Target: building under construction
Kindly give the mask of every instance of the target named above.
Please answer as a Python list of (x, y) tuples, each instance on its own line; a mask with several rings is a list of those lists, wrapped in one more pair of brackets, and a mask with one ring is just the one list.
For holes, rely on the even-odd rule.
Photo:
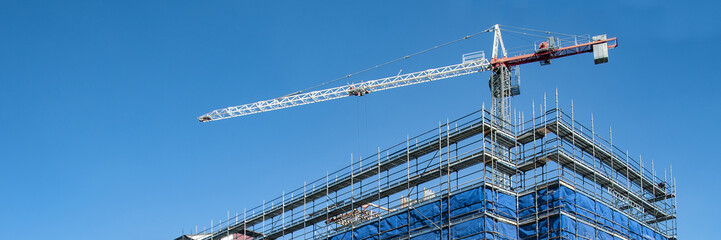
[(675, 185), (671, 173), (657, 174), (650, 163), (631, 157), (594, 130), (575, 121), (573, 113), (566, 113), (557, 108), (543, 109), (528, 120), (516, 113), (513, 123), (499, 124), (492, 114), (484, 109), (447, 123), (386, 149), (284, 194), (257, 207), (238, 214), (199, 233), (181, 236), (177, 239), (358, 239), (409, 239), (413, 240), (444, 239), (676, 239)]
[(656, 173), (653, 164), (633, 158), (613, 144), (612, 137), (603, 138), (590, 123), (590, 128), (576, 121), (573, 112), (564, 112), (557, 106), (549, 108), (544, 103), (529, 116), (510, 110), (510, 97), (521, 93), (517, 67), (522, 64), (537, 62), (548, 66), (552, 59), (584, 53), (593, 52), (595, 64), (608, 62), (608, 50), (617, 47), (616, 39), (603, 35), (581, 38), (577, 36), (564, 40), (552, 36), (534, 47), (531, 52), (508, 57), (501, 36), (499, 24), (485, 31), (467, 36), (460, 40), (485, 32), (494, 32), (493, 56), (489, 62), (482, 51), (465, 55), (459, 64), (323, 90), (305, 93), (300, 92), (274, 99), (214, 111), (198, 118), (201, 123), (351, 96), (360, 96), (377, 91), (485, 71), (491, 71), (489, 83), (493, 103), (489, 112), (485, 108), (456, 120), (442, 123), (437, 127), (362, 159), (353, 160), (349, 166), (321, 177), (256, 207), (237, 214), (196, 233), (181, 236), (176, 239), (209, 239), (228, 240), (277, 239), (375, 240), (380, 239), (418, 240), (443, 239), (598, 239), (649, 240), (676, 239), (676, 221), (675, 182), (671, 172)]

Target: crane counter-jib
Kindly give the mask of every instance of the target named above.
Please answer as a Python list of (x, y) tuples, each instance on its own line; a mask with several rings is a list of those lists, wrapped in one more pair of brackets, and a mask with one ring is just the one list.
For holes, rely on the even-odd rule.
[(540, 49), (533, 53), (511, 57), (507, 57), (496, 59), (491, 59), (491, 64), (495, 66), (501, 64), (508, 66), (515, 66), (529, 63), (542, 61), (585, 53), (594, 52), (593, 46), (606, 44), (608, 49), (612, 49), (618, 46), (617, 38), (602, 39), (586, 43), (578, 44), (571, 46), (545, 50)]

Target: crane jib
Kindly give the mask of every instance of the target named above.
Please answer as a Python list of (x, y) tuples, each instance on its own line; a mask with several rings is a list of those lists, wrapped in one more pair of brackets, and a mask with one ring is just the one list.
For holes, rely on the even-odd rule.
[(486, 58), (479, 58), (474, 60), (452, 65), (410, 73), (374, 80), (338, 87), (293, 95), (242, 105), (215, 110), (199, 117), (198, 120), (202, 122), (206, 122), (224, 119), (280, 109), (324, 101), (350, 96), (361, 96), (373, 92), (438, 80), (479, 72), (489, 70), (491, 65)]

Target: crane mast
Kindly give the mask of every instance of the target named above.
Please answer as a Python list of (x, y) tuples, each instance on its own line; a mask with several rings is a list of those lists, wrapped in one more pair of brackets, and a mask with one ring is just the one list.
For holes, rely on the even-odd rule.
[[(508, 57), (501, 34), (501, 27), (497, 24), (484, 32), (494, 32), (494, 37), (492, 57), (490, 61), (486, 59), (483, 51), (464, 54), (462, 63), (389, 77), (304, 93), (300, 92), (273, 99), (247, 104), (218, 109), (198, 117), (199, 121), (206, 122), (242, 116), (347, 97), (352, 96), (361, 96), (374, 92), (465, 75), (491, 70), (489, 86), (493, 100), (492, 104), (493, 120), (496, 125), (502, 128), (507, 128), (511, 120), (511, 97), (520, 94), (519, 65), (535, 62), (539, 62), (543, 65), (548, 65), (552, 59), (590, 52), (594, 52), (594, 60), (596, 64), (608, 62), (608, 49), (615, 48), (618, 44), (616, 38), (608, 38), (604, 35), (595, 36), (591, 40), (582, 43), (574, 42), (572, 46), (562, 47), (557, 44), (554, 37), (549, 37), (547, 42), (543, 42), (531, 53)], [(499, 58), (499, 50), (503, 56)]]
[[(489, 86), (492, 98), (492, 113), (493, 111), (492, 121), (496, 126), (503, 129), (507, 129), (511, 120), (510, 117), (511, 104), (510, 97), (520, 94), (520, 86), (512, 86), (511, 78), (512, 70), (502, 63), (492, 64), (491, 75), (489, 81)], [(498, 59), (499, 44), (503, 58), (507, 58), (507, 52), (503, 42), (500, 28), (498, 24), (493, 26), (494, 37), (492, 57), (491, 61), (494, 62)], [(514, 70), (518, 69), (514, 67)]]

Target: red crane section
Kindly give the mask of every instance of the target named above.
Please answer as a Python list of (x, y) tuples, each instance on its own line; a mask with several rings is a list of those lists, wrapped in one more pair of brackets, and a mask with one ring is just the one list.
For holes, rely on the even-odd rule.
[(606, 44), (608, 49), (612, 49), (618, 46), (617, 37), (592, 41), (589, 42), (566, 47), (554, 48), (546, 42), (541, 43), (535, 53), (532, 53), (513, 57), (497, 58), (491, 59), (490, 63), (495, 67), (500, 65), (504, 65), (508, 67), (529, 63), (536, 62), (548, 61), (552, 59), (575, 55), (583, 53), (593, 52), (593, 45)]

